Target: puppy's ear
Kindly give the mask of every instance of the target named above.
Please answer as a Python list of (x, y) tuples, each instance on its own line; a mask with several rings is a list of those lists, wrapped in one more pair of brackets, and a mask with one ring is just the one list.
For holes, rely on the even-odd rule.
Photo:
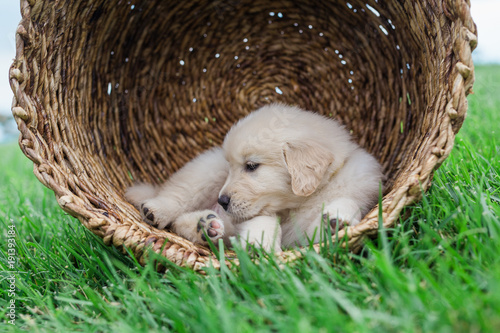
[(332, 153), (319, 145), (307, 144), (308, 143), (294, 144), (286, 143), (283, 150), (285, 161), (288, 171), (291, 176), (291, 182), (293, 193), (299, 196), (309, 196), (316, 190), (329, 166), (334, 160)]

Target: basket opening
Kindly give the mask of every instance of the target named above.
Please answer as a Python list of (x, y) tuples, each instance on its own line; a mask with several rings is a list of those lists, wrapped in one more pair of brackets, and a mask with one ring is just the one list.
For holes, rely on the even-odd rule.
[(207, 1), (169, 2), (159, 0), (153, 1), (75, 3), (79, 21), (66, 28), (73, 41), (62, 51), (63, 83), (68, 105), (60, 110), (60, 118), (72, 120), (72, 133), (65, 134), (73, 150), (78, 150), (83, 165), (103, 187), (94, 189), (109, 198), (109, 190), (120, 194), (135, 180), (160, 183), (197, 154), (208, 148), (221, 143), (226, 132), (235, 121), (254, 109), (271, 102), (284, 102), (337, 118), (350, 129), (355, 139), (380, 160), (388, 177), (387, 192), (391, 189), (400, 172), (404, 169), (425, 135), (422, 125), (426, 122), (430, 99), (437, 98), (429, 92), (423, 93), (423, 87), (434, 79), (429, 73), (436, 65), (419, 42), (420, 36), (410, 33), (408, 16), (398, 3), (391, 3), (391, 7), (372, 1), (278, 1)]

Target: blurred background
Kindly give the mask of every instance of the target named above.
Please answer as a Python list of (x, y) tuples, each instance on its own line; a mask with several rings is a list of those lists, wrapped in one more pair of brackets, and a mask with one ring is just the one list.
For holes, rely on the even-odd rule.
[[(0, 17), (0, 143), (13, 142), (17, 137), (17, 131), (15, 123), (11, 117), (12, 92), (9, 85), (8, 76), (9, 68), (15, 55), (15, 32), (18, 24), (21, 18), (19, 2), (14, 0), (9, 0), (8, 5), (5, 0), (1, 6)], [(486, 64), (500, 64), (500, 38), (498, 34), (500, 31), (500, 19), (497, 17), (500, 12), (500, 0), (471, 0), (471, 9), (474, 20), (478, 28), (479, 38), (479, 43), (477, 48), (473, 54), (475, 65)]]

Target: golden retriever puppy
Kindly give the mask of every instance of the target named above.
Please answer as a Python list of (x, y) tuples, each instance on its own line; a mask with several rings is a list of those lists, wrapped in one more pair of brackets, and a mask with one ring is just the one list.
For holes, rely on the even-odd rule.
[(228, 246), (233, 235), (244, 245), (253, 244), (269, 251), (280, 251), (282, 246), (287, 247), (306, 244), (311, 241), (318, 242), (324, 228), (330, 227), (332, 232), (346, 224), (357, 225), (364, 214), (376, 204), (382, 175), (381, 168), (377, 160), (351, 140), (348, 132), (332, 119), (294, 107), (277, 104), (271, 104), (253, 112), (233, 126), (226, 136), (223, 145), (201, 154), (178, 171), (160, 187), (140, 183), (128, 189), (125, 197), (140, 209), (144, 221), (160, 229), (166, 228), (196, 243), (207, 244), (207, 237), (214, 241), (222, 237)]

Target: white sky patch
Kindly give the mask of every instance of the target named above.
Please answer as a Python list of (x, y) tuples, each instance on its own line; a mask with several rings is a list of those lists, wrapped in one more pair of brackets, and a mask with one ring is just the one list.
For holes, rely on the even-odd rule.
[(9, 69), (15, 57), (16, 50), (15, 43), (15, 31), (21, 19), (19, 1), (5, 1), (2, 4), (2, 9), (0, 12), (0, 114), (5, 115), (10, 115), (13, 96), (9, 81)]
[(9, 79), (9, 68), (13, 61), (14, 56), (0, 54), (0, 115), (11, 115), (11, 108), (13, 97), (13, 93), (10, 86)]
[(478, 30), (478, 46), (473, 54), (473, 58), (476, 64), (483, 63), (500, 63), (500, 22), (499, 18), (500, 8), (500, 0), (471, 0), (471, 13)]

